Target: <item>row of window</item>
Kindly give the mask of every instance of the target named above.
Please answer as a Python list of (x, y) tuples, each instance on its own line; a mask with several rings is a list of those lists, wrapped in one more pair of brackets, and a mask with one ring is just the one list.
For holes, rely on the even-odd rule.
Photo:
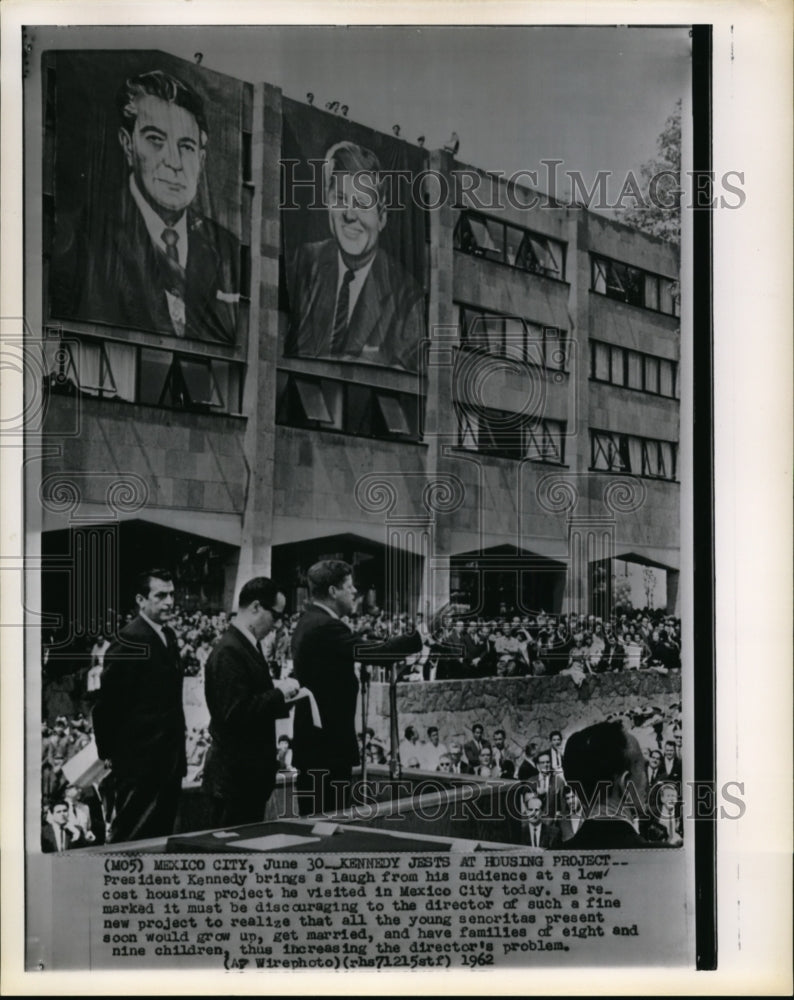
[[(507, 265), (516, 269), (558, 280), (565, 280), (565, 243), (519, 226), (470, 210), (462, 210), (454, 231), (453, 246), (460, 251)], [(608, 297), (673, 316), (679, 316), (678, 283), (674, 279), (597, 254), (591, 254), (591, 290)]]
[(566, 371), (568, 360), (568, 343), (565, 332), (555, 327), (542, 326), (517, 316), (496, 313), (479, 308), (458, 303), (461, 341), (466, 347), (484, 351), (493, 355), (522, 361), (526, 363), (561, 371)]
[[(478, 453), (518, 460), (528, 459), (534, 461), (555, 464), (565, 464), (565, 421), (533, 418), (498, 410), (472, 409), (460, 404), (456, 406), (458, 430), (458, 446)], [(591, 453), (590, 470), (627, 473), (639, 476), (675, 481), (677, 444), (672, 442), (613, 432), (590, 430)]]
[(615, 385), (673, 398), (677, 398), (677, 362), (629, 349), (591, 340), (590, 345), (590, 378)]
[(672, 442), (607, 431), (590, 430), (591, 453), (590, 466), (591, 470), (628, 473), (640, 476), (671, 480), (676, 480), (676, 444)]
[(556, 464), (565, 464), (565, 436), (566, 426), (564, 422), (548, 419), (529, 418), (523, 415), (498, 410), (477, 408), (475, 412), (463, 404), (456, 404), (456, 411), (458, 430), (457, 446), (479, 453), (518, 460), (525, 459)]
[(460, 214), (453, 236), (453, 245), (458, 250), (521, 270), (559, 280), (565, 280), (565, 244), (544, 235), (470, 210), (464, 210)]
[(339, 431), (358, 436), (373, 438), (419, 441), (421, 396), (407, 393), (396, 392), (351, 382), (322, 378), (315, 378), (279, 371), (277, 377), (277, 396), (276, 423), (288, 426)]
[(242, 402), (243, 364), (99, 339), (82, 338), (78, 340), (45, 340), (46, 361), (49, 387), (54, 391), (79, 392), (92, 397), (118, 399), (136, 403), (199, 412), (240, 414)]
[(678, 283), (672, 279), (602, 256), (591, 254), (591, 290), (617, 300), (678, 317)]

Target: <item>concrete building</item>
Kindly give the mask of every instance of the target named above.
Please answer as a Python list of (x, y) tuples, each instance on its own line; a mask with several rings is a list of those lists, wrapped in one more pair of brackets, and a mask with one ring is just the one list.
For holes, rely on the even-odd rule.
[[(336, 555), (355, 564), (359, 589), (382, 607), (413, 613), (451, 595), (484, 615), (576, 610), (606, 615), (612, 605), (613, 562), (664, 571), (666, 591), (656, 604), (677, 611), (680, 518), (678, 254), (675, 247), (580, 207), (557, 204), (534, 190), (459, 163), (446, 151), (427, 152), (425, 190), (434, 205), (423, 214), (427, 331), (419, 373), (351, 361), (285, 356), (288, 314), (284, 298), (281, 165), (286, 115), (298, 107), (268, 83), (252, 86), (160, 53), (137, 54), (137, 65), (156, 64), (195, 82), (235, 111), (237, 177), (211, 180), (241, 194), (221, 220), (240, 236), (241, 334), (236, 344), (209, 343), (52, 315), (47, 263), (58, 237), (56, 134), (66, 53), (52, 52), (43, 62), (41, 120), (27, 123), (32, 158), (40, 149), (43, 247), (32, 237), (27, 245), (27, 315), (33, 331), (43, 330), (44, 395), (41, 457), (27, 468), (42, 509), (43, 607), (63, 613), (77, 636), (95, 632), (109, 609), (127, 609), (132, 598), (125, 587), (136, 571), (154, 563), (173, 567), (180, 602), (230, 609), (241, 582), (260, 572), (283, 581), (292, 611), (306, 598), (304, 572), (316, 559)], [(299, 112), (323, 126), (329, 111), (305, 107)], [(94, 53), (83, 57), (112, 61), (118, 54)]]

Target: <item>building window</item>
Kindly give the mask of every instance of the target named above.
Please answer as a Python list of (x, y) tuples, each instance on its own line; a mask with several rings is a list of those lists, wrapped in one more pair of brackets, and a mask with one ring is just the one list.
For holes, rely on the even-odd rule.
[(242, 366), (227, 361), (142, 347), (138, 345), (91, 338), (78, 338), (68, 335), (68, 339), (51, 339), (46, 341), (48, 384), (52, 392), (76, 392), (97, 398), (118, 399), (141, 404), (201, 412), (239, 413), (241, 408)]
[(602, 256), (591, 254), (591, 289), (598, 293), (617, 300), (678, 317), (678, 283), (673, 279), (660, 275)]
[(420, 398), (412, 394), (394, 392), (375, 387), (323, 378), (316, 378), (279, 371), (276, 420), (280, 425), (340, 431), (357, 436), (382, 439), (418, 441), (419, 421), (418, 406)]
[(556, 327), (544, 326), (516, 316), (505, 315), (458, 303), (461, 341), (465, 347), (501, 357), (506, 357), (558, 371), (566, 371), (568, 362), (568, 343), (565, 332)]
[(454, 232), (454, 247), (463, 252), (504, 264), (517, 269), (559, 280), (565, 280), (565, 244), (552, 238), (471, 210), (462, 210)]
[(458, 432), (458, 447), (484, 454), (517, 460), (528, 459), (533, 461), (563, 465), (566, 423), (549, 419), (537, 419), (506, 411), (475, 409), (456, 403), (456, 412)]
[(676, 443), (614, 432), (590, 430), (591, 452), (591, 470), (598, 471), (620, 472), (641, 476), (674, 481), (676, 477)]
[(677, 362), (598, 341), (590, 340), (590, 375), (591, 379), (670, 398), (676, 398)]

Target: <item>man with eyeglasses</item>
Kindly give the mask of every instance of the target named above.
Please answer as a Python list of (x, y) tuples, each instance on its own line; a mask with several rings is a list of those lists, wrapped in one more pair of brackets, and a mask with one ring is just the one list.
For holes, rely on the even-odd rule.
[(205, 695), (211, 718), (210, 727), (212, 742), (205, 761), (202, 788), (211, 800), (211, 824), (218, 827), (255, 823), (263, 820), (268, 799), (274, 788), (278, 766), (275, 733), (275, 719), (287, 717), (290, 703), (298, 693), (299, 684), (292, 676), (274, 681), (259, 643), (284, 615), (285, 596), (269, 578), (257, 577), (245, 584), (240, 593), (238, 614), (212, 650), (205, 667)]

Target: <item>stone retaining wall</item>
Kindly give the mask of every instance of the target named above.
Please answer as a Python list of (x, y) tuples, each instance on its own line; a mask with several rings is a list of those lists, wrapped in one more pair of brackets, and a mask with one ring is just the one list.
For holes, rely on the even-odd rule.
[[(488, 738), (497, 727), (506, 729), (508, 746), (515, 752), (532, 736), (546, 738), (551, 730), (560, 729), (564, 738), (587, 725), (602, 720), (610, 713), (621, 713), (629, 709), (654, 706), (666, 712), (672, 704), (681, 702), (681, 678), (678, 672), (663, 675), (653, 671), (632, 671), (588, 676), (578, 689), (570, 677), (492, 678), (427, 682), (406, 682), (398, 685), (398, 707), (400, 736), (408, 725), (416, 725), (424, 741), (428, 725), (438, 725), (442, 743), (457, 738), (465, 741), (471, 738), (471, 727), (476, 722), (482, 723)], [(389, 730), (388, 684), (372, 683), (369, 710), (369, 724), (387, 746)], [(360, 719), (360, 706), (355, 718)]]

